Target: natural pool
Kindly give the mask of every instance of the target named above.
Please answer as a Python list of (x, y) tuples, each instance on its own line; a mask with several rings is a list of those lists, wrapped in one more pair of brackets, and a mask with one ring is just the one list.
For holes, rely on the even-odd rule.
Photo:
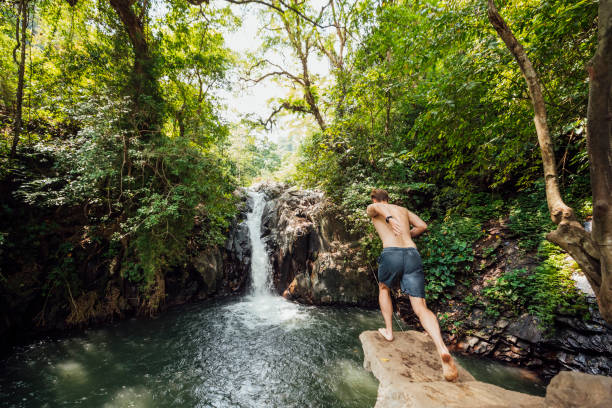
[[(254, 207), (248, 218), (252, 249), (251, 275), (252, 286), (250, 295), (193, 304), (168, 311), (153, 319), (133, 319), (59, 338), (51, 338), (18, 348), (7, 358), (0, 362), (0, 401), (2, 407), (225, 407), (276, 407), (357, 408), (374, 407), (379, 382), (362, 368), (363, 354), (358, 335), (365, 330), (374, 330), (382, 325), (382, 318), (376, 309), (305, 306), (287, 301), (270, 290), (270, 269), (269, 260), (259, 233), (264, 196), (253, 193)], [(542, 394), (544, 388), (521, 375), (522, 371), (484, 360), (460, 358), (464, 365), (477, 379), (519, 391)]]
[[(88, 330), (76, 336), (44, 340), (22, 347), (1, 363), (0, 398), (4, 407), (287, 407), (373, 407), (376, 398), (377, 380), (362, 368), (362, 352), (358, 336), (361, 331), (378, 328), (382, 320), (377, 311), (354, 308), (311, 307), (291, 303), (280, 297), (271, 295), (266, 297), (252, 296), (194, 304), (169, 311), (154, 319), (131, 319), (106, 327)], [(527, 392), (537, 392), (539, 388), (511, 368), (484, 360), (462, 359), (466, 367), (480, 379)]]

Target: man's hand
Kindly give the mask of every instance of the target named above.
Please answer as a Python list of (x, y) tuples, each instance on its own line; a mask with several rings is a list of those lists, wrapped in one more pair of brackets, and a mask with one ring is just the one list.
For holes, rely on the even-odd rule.
[(400, 223), (394, 218), (390, 218), (389, 220), (389, 224), (393, 231), (396, 236), (398, 236), (400, 235), (402, 231), (401, 230)]
[(410, 231), (411, 237), (414, 238), (420, 235), (427, 230), (427, 224), (420, 218), (415, 214), (412, 212), (408, 210), (410, 224), (414, 226), (413, 227)]

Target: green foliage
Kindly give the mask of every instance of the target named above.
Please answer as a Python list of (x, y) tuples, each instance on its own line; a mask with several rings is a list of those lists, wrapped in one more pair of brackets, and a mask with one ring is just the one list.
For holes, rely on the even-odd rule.
[(55, 262), (42, 287), (42, 291), (45, 296), (49, 296), (56, 288), (65, 288), (68, 296), (78, 291), (82, 285), (77, 274), (77, 266), (83, 259), (75, 259), (74, 255), (74, 245), (68, 241), (60, 244), (58, 249), (54, 255)]
[[(450, 2), (427, 1), (390, 3), (375, 7), (367, 2), (361, 3), (361, 30), (363, 41), (347, 58), (353, 69), (335, 77), (336, 83), (329, 105), (337, 115), (324, 131), (311, 134), (302, 148), (295, 178), (302, 184), (321, 188), (342, 203), (351, 193), (355, 182), (384, 188), (420, 182), (435, 186), (435, 194), (420, 206), (436, 218), (452, 212), (483, 220), (507, 215), (508, 191), (528, 188), (542, 177), (541, 162), (526, 85), (517, 65), (490, 25), (486, 15), (486, 1)], [(594, 53), (596, 41), (595, 21), (597, 10), (596, 3), (566, 0), (538, 1), (508, 1), (501, 11), (525, 47), (545, 85), (549, 122), (556, 152), (562, 165), (562, 185), (588, 186), (583, 130), (587, 104), (586, 73), (583, 68)], [(537, 241), (526, 244), (530, 249)]]
[(279, 152), (279, 148), (277, 144), (271, 141), (266, 137), (259, 137), (252, 135), (250, 131), (242, 127), (236, 127), (233, 132), (231, 139), (230, 155), (235, 165), (233, 172), (238, 182), (242, 185), (249, 185), (254, 180), (259, 177), (264, 178), (269, 177), (280, 168), (282, 162)]
[[(205, 223), (209, 231), (207, 244), (219, 244), (234, 210), (231, 179), (228, 174), (227, 163), (217, 152), (204, 150), (186, 137), (161, 137), (147, 144), (132, 140), (128, 151), (123, 150), (125, 141), (129, 136), (123, 131), (118, 119), (121, 106), (109, 100), (108, 105), (94, 104), (82, 104), (83, 114), (80, 118), (85, 127), (73, 141), (73, 149), (65, 150), (56, 145), (56, 168), (60, 178), (71, 174), (71, 180), (58, 190), (51, 189), (48, 196), (41, 196), (40, 180), (25, 184), (22, 189), (24, 201), (32, 203), (37, 199), (39, 205), (77, 204), (88, 202), (108, 210), (108, 214), (101, 216), (100, 221), (110, 220), (109, 216), (122, 214), (120, 228), (111, 239), (118, 241), (128, 239), (132, 246), (127, 256), (138, 260), (138, 267), (128, 268), (127, 276), (136, 283), (143, 278), (146, 283), (151, 283), (156, 271), (166, 269), (184, 256), (185, 241), (191, 231), (198, 204), (205, 207)], [(51, 185), (60, 184), (61, 180), (46, 179), (42, 184)], [(136, 271), (142, 271), (143, 276), (138, 279)]]
[(122, 276), (126, 278), (130, 281), (134, 283), (138, 283), (142, 282), (144, 278), (142, 269), (139, 264), (128, 261), (122, 264), (122, 268), (121, 272)]
[(551, 220), (546, 200), (543, 183), (536, 183), (533, 187), (529, 188), (526, 193), (521, 195), (512, 201), (510, 209), (508, 227), (515, 237), (519, 239), (519, 247), (527, 251), (535, 250), (544, 239), (545, 234), (555, 228)]
[(452, 298), (450, 291), (456, 284), (456, 278), (465, 275), (470, 268), (474, 257), (473, 243), (483, 235), (480, 224), (474, 220), (469, 218), (453, 217), (442, 223), (435, 223), (430, 226), (427, 233), (420, 242), (420, 251), (423, 256), (423, 262), (426, 278), (426, 292), (428, 300), (439, 300)]
[(468, 195), (458, 206), (451, 209), (452, 212), (464, 214), (469, 217), (484, 221), (494, 219), (499, 219), (507, 214), (508, 203), (503, 199), (499, 193), (496, 194), (487, 192), (479, 192)]
[[(218, 117), (219, 102), (208, 91), (227, 85), (226, 74), (235, 58), (225, 47), (220, 28), (236, 26), (237, 21), (227, 8), (197, 8), (182, 0), (168, 2), (161, 12), (160, 20), (153, 19), (139, 3), (133, 6), (142, 21), (148, 56), (137, 55), (123, 22), (108, 2), (80, 1), (76, 6), (44, 0), (38, 3), (28, 41), (24, 114), (24, 134), (19, 142), (18, 161), (0, 161), (0, 183), (11, 187), (10, 198), (3, 202), (1, 227), (15, 244), (17, 262), (25, 254), (50, 253), (45, 261), (52, 265), (46, 277), (45, 291), (66, 287), (76, 297), (81, 286), (77, 270), (81, 266), (83, 250), (77, 244), (78, 238), (61, 236), (57, 231), (67, 227), (62, 223), (42, 222), (40, 217), (56, 214), (84, 214), (74, 219), (87, 233), (83, 241), (100, 246), (107, 258), (118, 258), (123, 278), (140, 286), (144, 294), (164, 271), (184, 260), (196, 216), (203, 231), (201, 245), (221, 244), (235, 209), (235, 164), (228, 155), (228, 125)], [(0, 22), (0, 54), (9, 57), (14, 46), (14, 18)], [(0, 110), (12, 108), (13, 89), (17, 78), (12, 69), (0, 75), (0, 92), (9, 96), (0, 103)], [(0, 148), (3, 153), (8, 151), (9, 139), (3, 138)], [(2, 15), (12, 15), (8, 5), (2, 4)], [(20, 217), (31, 221), (19, 224), (11, 221)], [(1, 111), (2, 124), (11, 116)]]
[(554, 319), (557, 314), (581, 315), (587, 318), (588, 308), (584, 295), (576, 289), (575, 284), (571, 276), (578, 268), (574, 261), (567, 261), (567, 255), (556, 246), (546, 241), (542, 241), (538, 249), (538, 253), (541, 263), (532, 271), (520, 269), (507, 272), (484, 288), (482, 293), (487, 302), (486, 313), (496, 318), (505, 308), (516, 314), (526, 311), (538, 318), (543, 328), (550, 332), (554, 331)]

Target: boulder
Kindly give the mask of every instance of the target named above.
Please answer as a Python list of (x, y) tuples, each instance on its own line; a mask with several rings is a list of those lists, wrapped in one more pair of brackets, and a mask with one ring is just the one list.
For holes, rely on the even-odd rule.
[(338, 304), (371, 305), (376, 303), (377, 295), (377, 286), (371, 269), (360, 256), (358, 240), (349, 233), (339, 217), (339, 210), (320, 192), (312, 190), (303, 190), (280, 183), (263, 183), (254, 188), (258, 191), (264, 192), (268, 200), (262, 217), (262, 234), (272, 261), (274, 288), (285, 297), (299, 302), (311, 304)]
[(562, 408), (605, 408), (612, 407), (612, 378), (602, 376), (585, 374), (578, 372), (562, 371), (552, 379), (546, 391), (546, 402), (549, 407)]
[(525, 314), (511, 324), (509, 326), (506, 331), (510, 334), (517, 337), (517, 338), (525, 340), (531, 343), (536, 343), (542, 340), (543, 336), (542, 330), (539, 326), (539, 320), (534, 316), (527, 314)]
[[(359, 337), (364, 351), (364, 368), (373, 373), (381, 383), (407, 382), (428, 382), (445, 381), (442, 375), (442, 366), (434, 344), (426, 333), (415, 331), (394, 332), (394, 339), (391, 343), (386, 340), (376, 331), (366, 331), (361, 333)], [(459, 373), (458, 382), (475, 381), (474, 377), (459, 365)]]
[(221, 253), (218, 247), (209, 247), (197, 254), (192, 261), (195, 269), (199, 273), (203, 284), (202, 289), (205, 295), (209, 295), (213, 293), (217, 290), (217, 285), (223, 276), (222, 271), (223, 262)]

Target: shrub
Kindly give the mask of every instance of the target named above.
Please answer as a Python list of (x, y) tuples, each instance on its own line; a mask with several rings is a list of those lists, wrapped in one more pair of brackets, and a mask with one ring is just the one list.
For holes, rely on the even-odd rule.
[(509, 214), (509, 229), (515, 237), (519, 238), (519, 247), (526, 251), (530, 251), (535, 250), (542, 241), (545, 240), (545, 234), (553, 229), (554, 225), (551, 220), (546, 200), (544, 187), (542, 182), (538, 182), (532, 187), (527, 190), (526, 194), (522, 194), (513, 200)]
[(557, 313), (587, 316), (588, 308), (584, 295), (576, 289), (575, 284), (571, 276), (577, 269), (576, 262), (567, 260), (567, 256), (558, 246), (543, 240), (538, 249), (538, 254), (542, 262), (531, 272), (524, 269), (518, 269), (506, 273), (491, 283), (491, 285), (483, 289), (483, 296), (488, 301), (487, 314), (497, 317), (502, 309), (510, 310), (516, 314), (526, 311), (539, 318), (543, 329), (549, 332), (554, 331), (554, 318)]
[(448, 289), (455, 286), (455, 278), (469, 271), (474, 256), (473, 243), (483, 235), (480, 223), (471, 218), (459, 217), (453, 217), (442, 223), (435, 223), (429, 227), (428, 233), (422, 237), (421, 251), (426, 279), (426, 291), (428, 300), (439, 300), (442, 296), (448, 300), (451, 296)]

